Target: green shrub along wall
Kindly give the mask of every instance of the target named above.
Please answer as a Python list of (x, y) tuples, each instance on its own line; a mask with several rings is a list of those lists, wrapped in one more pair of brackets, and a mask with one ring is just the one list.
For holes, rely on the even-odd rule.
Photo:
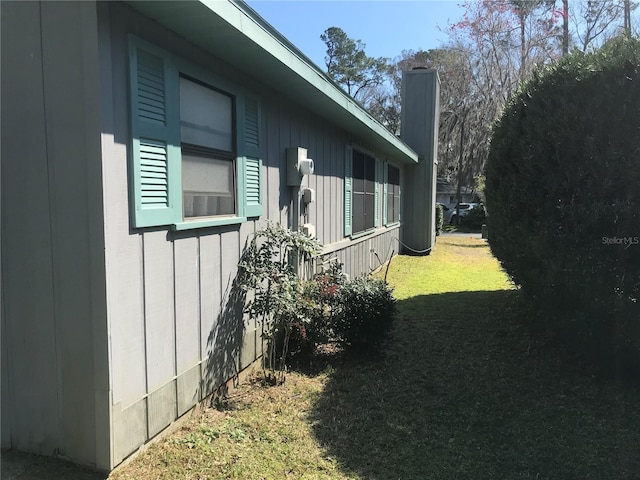
[(593, 54), (573, 54), (536, 73), (509, 102), (495, 126), (486, 171), (486, 201), (491, 250), (537, 311), (536, 319), (562, 335), (569, 345), (600, 360), (626, 366), (640, 362), (640, 40), (631, 38), (617, 38)]

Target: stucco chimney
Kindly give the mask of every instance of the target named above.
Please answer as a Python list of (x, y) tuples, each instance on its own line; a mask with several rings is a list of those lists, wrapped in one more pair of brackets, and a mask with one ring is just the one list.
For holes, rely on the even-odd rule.
[(419, 164), (406, 168), (404, 177), (401, 214), (403, 227), (402, 231), (403, 253), (412, 254), (429, 254), (435, 243), (436, 232), (435, 219), (436, 181), (437, 173), (437, 152), (439, 117), (440, 112), (439, 99), (440, 81), (436, 70), (420, 68), (403, 72), (402, 84), (401, 139), (419, 155)]

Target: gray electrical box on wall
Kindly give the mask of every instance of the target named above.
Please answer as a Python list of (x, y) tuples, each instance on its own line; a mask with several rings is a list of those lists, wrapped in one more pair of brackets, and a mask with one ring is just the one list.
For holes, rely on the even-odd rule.
[(300, 186), (303, 176), (313, 174), (314, 170), (314, 163), (312, 159), (307, 158), (307, 149), (300, 147), (291, 147), (286, 149), (287, 163), (287, 186)]

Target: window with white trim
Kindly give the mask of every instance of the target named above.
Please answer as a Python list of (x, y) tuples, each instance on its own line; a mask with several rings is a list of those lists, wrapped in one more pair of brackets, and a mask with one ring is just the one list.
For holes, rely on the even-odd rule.
[(262, 214), (261, 187), (260, 103), (236, 85), (231, 85), (214, 75), (139, 39), (130, 38), (130, 84), (132, 151), (131, 183), (132, 199), (132, 221), (135, 227), (171, 225), (176, 230), (237, 223)]

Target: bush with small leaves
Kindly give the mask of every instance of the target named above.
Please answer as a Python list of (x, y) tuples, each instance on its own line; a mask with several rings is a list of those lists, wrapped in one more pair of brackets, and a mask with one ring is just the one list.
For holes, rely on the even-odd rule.
[(277, 382), (284, 380), (276, 378), (285, 371), (285, 363), (288, 356), (289, 340), (294, 326), (303, 325), (309, 321), (301, 304), (302, 296), (302, 285), (297, 273), (304, 262), (318, 255), (320, 251), (319, 242), (301, 232), (289, 230), (277, 224), (270, 223), (264, 229), (257, 231), (243, 254), (239, 267), (239, 284), (242, 289), (252, 293), (251, 299), (246, 306), (246, 312), (261, 323), (264, 337), (268, 344), (266, 364)]
[(334, 332), (338, 341), (349, 350), (370, 352), (379, 349), (391, 328), (395, 313), (395, 300), (392, 294), (392, 290), (384, 280), (371, 276), (356, 278), (344, 284), (340, 290), (340, 302), (343, 307), (335, 319)]
[(609, 365), (640, 366), (640, 187), (640, 40), (621, 36), (592, 54), (575, 53), (536, 73), (509, 102), (495, 126), (487, 165), (485, 194), (492, 251), (538, 313), (536, 317), (546, 327), (561, 334), (567, 345)]

